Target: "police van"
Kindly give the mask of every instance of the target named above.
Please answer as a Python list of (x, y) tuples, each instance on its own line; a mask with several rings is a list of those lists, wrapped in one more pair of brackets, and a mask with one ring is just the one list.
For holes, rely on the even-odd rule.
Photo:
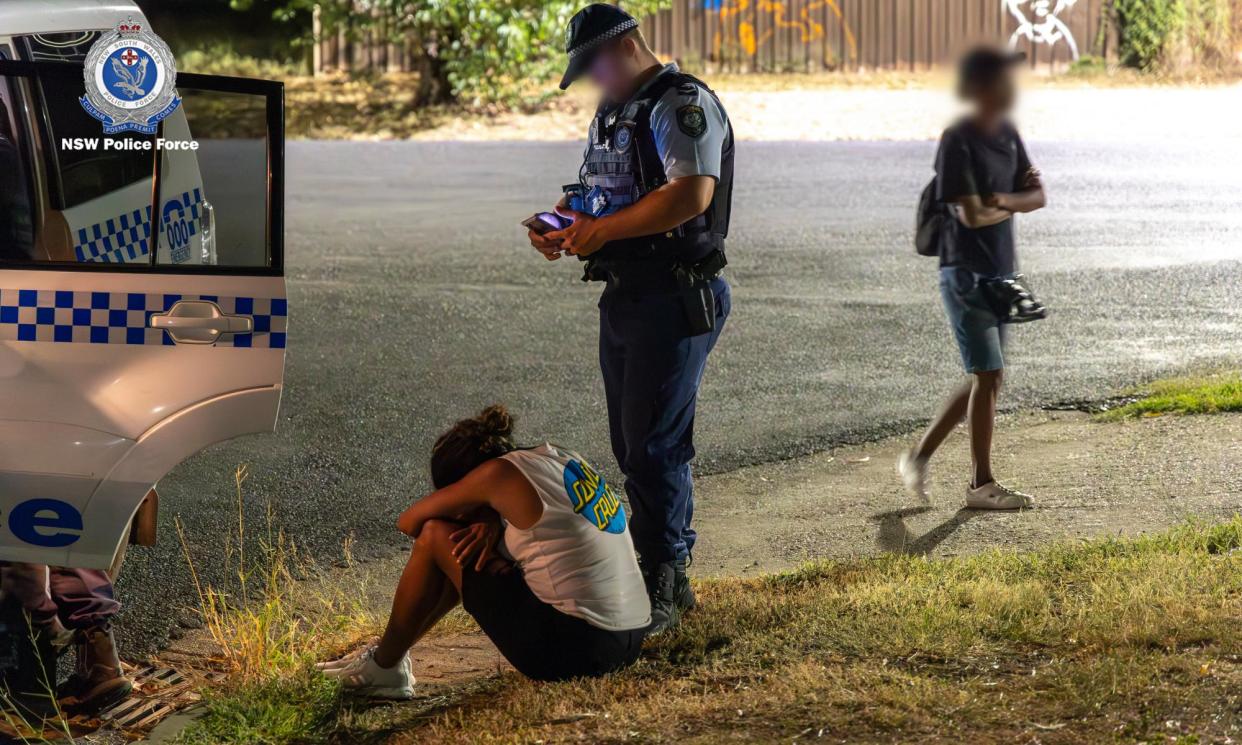
[(153, 133), (123, 132), (108, 135), (83, 104), (85, 64), (95, 42), (122, 26), (140, 30), (148, 21), (130, 0), (3, 0), (0, 4), (0, 560), (107, 569), (122, 555), (140, 505), (149, 505), (155, 483), (180, 462), (213, 443), (274, 428), (282, 389), (288, 313), (283, 268), (283, 87), (275, 82), (179, 73), (175, 84), (181, 104)]

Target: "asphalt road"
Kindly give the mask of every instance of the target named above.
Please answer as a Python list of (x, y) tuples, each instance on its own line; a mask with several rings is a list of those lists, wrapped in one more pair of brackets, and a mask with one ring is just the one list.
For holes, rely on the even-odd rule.
[[(162, 484), (161, 545), (131, 552), (120, 589), (128, 605), (121, 626), (131, 654), (163, 640), (194, 595), (171, 519), (180, 514), (199, 572), (217, 582), (224, 574), (225, 537), (235, 524), (232, 472), (239, 462), (251, 464), (245, 498), (251, 535), (257, 535), (269, 504), (281, 529), (307, 553), (327, 565), (339, 559), (347, 535), (362, 559), (402, 546), (392, 527), (395, 514), (426, 489), (425, 464), (436, 433), (491, 401), (505, 402), (519, 415), (521, 439), (574, 445), (613, 473), (596, 362), (596, 287), (580, 283), (575, 260), (545, 263), (526, 245), (518, 221), (553, 202), (576, 172), (578, 146), (565, 144), (294, 143), (289, 145), (288, 254), (291, 321), (285, 398), (278, 432), (218, 446), (178, 468)], [(700, 471), (721, 471), (906, 429), (929, 416), (961, 371), (938, 301), (935, 262), (915, 257), (911, 244), (914, 203), (929, 174), (935, 143), (744, 144), (740, 147), (730, 256), (735, 308), (707, 373), (697, 430)], [(1006, 407), (1103, 397), (1150, 377), (1230, 363), (1242, 358), (1242, 212), (1237, 201), (1241, 148), (1184, 138), (1172, 143), (1089, 145), (1043, 142), (1029, 132), (1031, 156), (1044, 171), (1051, 201), (1047, 210), (1018, 220), (1022, 265), (1054, 314), (1049, 320), (1015, 330)]]

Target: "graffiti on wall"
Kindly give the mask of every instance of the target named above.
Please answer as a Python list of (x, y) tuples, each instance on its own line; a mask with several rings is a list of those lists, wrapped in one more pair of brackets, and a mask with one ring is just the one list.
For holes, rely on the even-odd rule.
[[(848, 59), (857, 58), (857, 45), (855, 37), (836, 0), (810, 0), (802, 4), (796, 13), (792, 13), (784, 0), (704, 0), (704, 9), (719, 16), (720, 24), (713, 41), (714, 53), (719, 56), (724, 45), (737, 45), (747, 56), (753, 56), (782, 29), (795, 29), (804, 45), (826, 39), (826, 27), (819, 17), (832, 12), (843, 29)], [(825, 44), (825, 64), (836, 62), (830, 45)], [(757, 26), (766, 26), (762, 32), (758, 31)], [(761, 16), (764, 22), (758, 22)]]
[(1003, 5), (1017, 20), (1018, 26), (1011, 36), (1009, 42), (1010, 49), (1015, 49), (1021, 41), (1026, 40), (1034, 44), (1042, 44), (1052, 47), (1063, 41), (1068, 47), (1072, 58), (1076, 60), (1079, 56), (1077, 44), (1068, 26), (1060, 15), (1071, 10), (1077, 0), (1001, 0)]

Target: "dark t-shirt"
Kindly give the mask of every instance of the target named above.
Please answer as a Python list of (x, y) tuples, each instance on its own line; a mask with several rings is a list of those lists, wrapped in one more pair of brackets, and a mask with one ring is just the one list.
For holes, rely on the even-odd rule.
[[(964, 120), (944, 130), (935, 162), (937, 200), (950, 204), (965, 196), (976, 195), (985, 198), (994, 193), (1010, 193), (1022, 190), (1024, 178), (1031, 165), (1023, 143), (1016, 129), (1007, 122), (995, 135), (983, 133), (969, 121)], [(944, 220), (946, 235), (942, 236), (940, 266), (960, 266), (985, 276), (999, 276), (1016, 272), (1016, 263), (1013, 218), (1000, 223), (975, 229), (963, 225), (958, 219)]]

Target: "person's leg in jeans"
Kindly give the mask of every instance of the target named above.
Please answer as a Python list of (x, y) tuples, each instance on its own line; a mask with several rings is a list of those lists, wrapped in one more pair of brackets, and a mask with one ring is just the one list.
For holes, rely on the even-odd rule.
[(948, 267), (941, 270), (940, 286), (946, 312), (965, 368), (972, 379), (953, 393), (916, 446), (902, 455), (898, 462), (898, 470), (910, 491), (924, 500), (928, 499), (927, 462), (956, 426), (965, 420), (969, 421), (972, 462), (972, 477), (968, 491), (968, 505), (981, 508), (1011, 509), (1029, 504), (1030, 498), (996, 484), (991, 467), (991, 450), (998, 396), (1003, 378), (1006, 330), (987, 303), (980, 285), (981, 277), (965, 269)]
[(124, 698), (132, 689), (132, 684), (123, 674), (112, 629), (112, 620), (120, 609), (110, 577), (102, 570), (53, 567), (49, 575), (49, 590), (60, 620), (67, 628), (76, 633), (77, 645), (77, 663), (75, 673), (64, 690), (66, 708), (83, 712), (96, 712)]
[(43, 628), (61, 628), (57, 613), (57, 605), (53, 602), (49, 589), (49, 568), (45, 565), (16, 562), (2, 562), (0, 566), (0, 586), (5, 596), (18, 605), (24, 613), (28, 615), (31, 626), (36, 629)]

